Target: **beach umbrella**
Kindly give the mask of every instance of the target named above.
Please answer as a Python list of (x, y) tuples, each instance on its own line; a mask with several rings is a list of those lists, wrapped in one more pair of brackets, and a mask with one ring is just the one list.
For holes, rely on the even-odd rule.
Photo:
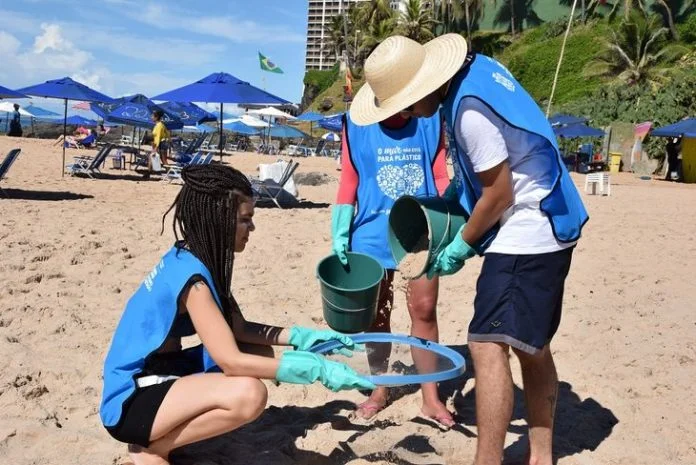
[(176, 115), (181, 120), (184, 125), (193, 126), (203, 123), (217, 121), (217, 117), (211, 113), (190, 102), (173, 102), (165, 102), (159, 105), (163, 110)]
[(243, 114), (239, 116), (223, 120), (223, 124), (231, 123), (234, 122), (239, 121), (243, 123), (247, 126), (254, 128), (268, 128), (268, 122), (259, 119), (247, 114)]
[(331, 115), (326, 117), (318, 122), (319, 126), (323, 128), (331, 131), (338, 132), (342, 131), (342, 120), (344, 113), (338, 113), (340, 114)]
[(589, 120), (583, 117), (579, 117), (571, 115), (558, 113), (548, 118), (548, 119), (552, 126), (559, 126), (575, 124), (581, 123), (585, 123)]
[(325, 118), (325, 116), (319, 113), (313, 112), (307, 112), (302, 114), (297, 117), (297, 120), (303, 121), (316, 122), (321, 120)]
[(24, 107), (25, 110), (32, 114), (35, 118), (39, 118), (52, 119), (60, 117), (59, 114), (31, 104), (28, 106)]
[(337, 133), (331, 132), (329, 132), (322, 135), (321, 138), (325, 140), (333, 142), (336, 142), (340, 141), (340, 137)]
[(90, 102), (78, 102), (71, 107), (72, 109), (90, 111), (91, 107)]
[(0, 86), (0, 99), (7, 98), (27, 98), (29, 97), (21, 93), (10, 89), (3, 86)]
[(663, 137), (679, 137), (685, 135), (690, 135), (696, 133), (696, 118), (689, 118), (654, 130), (650, 133), (652, 136)]
[[(67, 127), (67, 110), (68, 100), (90, 101), (97, 102), (110, 102), (113, 100), (106, 95), (92, 89), (68, 77), (65, 77), (60, 79), (50, 80), (40, 84), (19, 89), (18, 91), (25, 94), (34, 96), (50, 98), (58, 98), (64, 100), (64, 115), (63, 136), (66, 137)], [(61, 169), (62, 176), (64, 176), (65, 168), (65, 144), (63, 144), (63, 155)]]
[[(186, 86), (154, 96), (153, 100), (167, 100), (181, 102), (203, 102), (220, 104), (219, 133), (222, 139), (223, 123), (223, 109), (225, 103), (242, 104), (261, 104), (270, 105), (291, 103), (283, 99), (258, 88), (227, 73), (214, 73)], [(220, 158), (222, 159), (223, 147), (220, 143)]]
[(271, 117), (276, 118), (280, 118), (288, 120), (292, 120), (296, 119), (295, 117), (278, 109), (274, 107), (266, 107), (266, 108), (251, 110), (248, 111), (249, 114)]
[(310, 122), (310, 137), (313, 133), (313, 123), (321, 120), (325, 118), (325, 116), (319, 113), (313, 112), (305, 112), (297, 117), (297, 121), (306, 121)]
[[(0, 102), (0, 112), (3, 112), (10, 113), (14, 112), (14, 103), (12, 102)], [(25, 116), (30, 117), (35, 116), (29, 112), (24, 108), (20, 106), (19, 110), (18, 110), (21, 116)]]
[(79, 115), (72, 115), (66, 119), (66, 123), (71, 125), (84, 126), (96, 126), (99, 122), (86, 118)]
[(308, 135), (296, 128), (290, 126), (284, 125), (276, 125), (271, 127), (268, 134), (272, 137), (283, 138), (303, 138), (308, 137)]
[[(9, 114), (14, 112), (14, 102), (0, 102), (0, 112), (5, 113), (6, 123), (6, 131), (8, 126), (10, 118)], [(30, 118), (34, 116), (23, 108), (21, 106), (18, 110), (21, 120), (21, 116), (28, 117)]]
[(554, 127), (553, 129), (557, 137), (567, 138), (594, 137), (603, 137), (605, 134), (603, 130), (598, 129), (587, 126), (584, 124), (569, 124), (571, 125), (559, 126)]
[(255, 135), (259, 133), (259, 130), (253, 127), (247, 125), (239, 119), (235, 121), (229, 122), (223, 125), (223, 128), (231, 131), (236, 133), (248, 135)]
[(160, 107), (145, 96), (141, 94), (121, 98), (116, 106), (110, 105), (110, 110), (106, 115), (104, 119), (110, 122), (129, 125), (142, 128), (150, 129), (154, 127), (154, 123), (152, 120), (152, 115), (155, 110), (161, 110), (163, 113), (162, 121), (167, 128), (171, 130), (181, 129), (184, 125), (177, 115)]
[(203, 124), (199, 125), (186, 125), (181, 129), (185, 132), (196, 132), (200, 133), (202, 132), (206, 133), (215, 132), (215, 130), (213, 127), (206, 125)]

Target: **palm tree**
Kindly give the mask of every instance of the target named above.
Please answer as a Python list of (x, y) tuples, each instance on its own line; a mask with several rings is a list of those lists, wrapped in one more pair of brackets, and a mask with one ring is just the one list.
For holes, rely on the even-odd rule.
[(671, 36), (675, 40), (679, 40), (678, 32), (674, 24), (683, 22), (692, 14), (696, 11), (696, 1), (692, 0), (656, 0), (650, 7), (651, 12), (661, 15), (665, 24), (669, 27)]
[(362, 2), (358, 8), (360, 13), (358, 17), (359, 21), (357, 24), (363, 25), (368, 28), (372, 25), (388, 19), (392, 19), (394, 16), (394, 11), (391, 7), (389, 0), (371, 0), (364, 2)]
[(381, 42), (385, 40), (393, 34), (396, 26), (395, 18), (390, 18), (377, 22), (368, 24), (367, 30), (362, 32), (363, 34), (359, 52), (361, 56), (368, 56)]
[(498, 11), (494, 19), (494, 24), (499, 25), (508, 24), (511, 33), (514, 35), (523, 30), (523, 25), (526, 21), (527, 26), (538, 26), (543, 22), (536, 13), (533, 8), (536, 0), (507, 0)]
[(325, 47), (334, 55), (337, 61), (341, 57), (346, 45), (344, 29), (344, 14), (339, 14), (331, 18), (331, 21), (325, 25), (324, 33), (325, 35)]
[(598, 56), (589, 63), (585, 70), (586, 76), (611, 76), (616, 77), (630, 85), (645, 82), (655, 84), (665, 80), (666, 76), (660, 69), (660, 65), (668, 64), (679, 59), (689, 50), (685, 47), (677, 44), (670, 44), (667, 39), (669, 29), (661, 25), (661, 18), (655, 15), (649, 16), (639, 11), (632, 11), (629, 15), (629, 19), (623, 21), (618, 27), (612, 30), (604, 49)]
[(609, 18), (612, 22), (616, 15), (620, 6), (623, 5), (624, 19), (625, 21), (629, 20), (632, 11), (637, 10), (641, 11), (644, 15), (648, 13), (647, 12), (645, 4), (645, 0), (625, 0), (619, 1), (617, 0), (614, 5), (609, 15)]
[(438, 35), (450, 32), (458, 32), (464, 29), (468, 40), (470, 39), (472, 32), (478, 29), (478, 24), (482, 17), (486, 0), (441, 0), (433, 3), (433, 16), (437, 23), (434, 28), (435, 35)]
[(398, 32), (403, 35), (421, 43), (425, 43), (434, 37), (433, 28), (436, 22), (432, 17), (429, 9), (425, 8), (421, 0), (408, 0), (406, 7), (406, 11), (401, 13), (398, 25)]

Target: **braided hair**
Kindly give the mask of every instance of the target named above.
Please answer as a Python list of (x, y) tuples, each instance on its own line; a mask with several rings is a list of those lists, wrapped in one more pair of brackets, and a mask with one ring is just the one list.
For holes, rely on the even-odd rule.
[(186, 248), (203, 263), (211, 273), (215, 287), (223, 305), (223, 312), (227, 320), (231, 325), (231, 311), (239, 310), (231, 292), (231, 284), (234, 260), (238, 207), (245, 197), (254, 197), (250, 181), (239, 171), (229, 166), (209, 164), (211, 165), (191, 165), (184, 168), (181, 173), (184, 184), (168, 211), (164, 215), (162, 221), (162, 232), (164, 228), (164, 221), (169, 212), (174, 209), (173, 229), (178, 249)]

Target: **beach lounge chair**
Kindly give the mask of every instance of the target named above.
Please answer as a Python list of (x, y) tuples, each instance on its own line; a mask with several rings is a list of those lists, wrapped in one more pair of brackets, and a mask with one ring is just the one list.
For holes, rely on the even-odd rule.
[[(22, 149), (14, 149), (9, 152), (0, 165), (0, 182), (4, 178), (12, 165), (18, 157)], [(0, 192), (5, 198), (9, 198), (9, 196), (0, 186)]]
[(208, 135), (203, 133), (191, 140), (187, 146), (181, 151), (176, 151), (171, 158), (180, 163), (188, 163), (192, 155), (199, 150), (204, 142)]
[(105, 162), (108, 155), (115, 146), (114, 144), (108, 144), (100, 148), (94, 158), (88, 157), (75, 157), (73, 163), (66, 166), (67, 172), (72, 176), (79, 174), (85, 174), (91, 178), (93, 178), (95, 173), (100, 173), (100, 168)]
[(265, 202), (270, 202), (282, 210), (283, 206), (292, 206), (299, 203), (294, 194), (288, 191), (291, 184), (294, 190), (293, 174), (299, 166), (298, 162), (290, 161), (292, 162), (281, 162), (286, 164), (285, 168), (277, 181), (271, 178), (255, 180), (252, 180), (252, 189), (254, 190), (257, 203), (262, 204)]
[(199, 163), (202, 157), (202, 153), (198, 152), (186, 163), (179, 163), (163, 165), (163, 168), (167, 170), (163, 175), (162, 180), (170, 183), (176, 180), (181, 180), (181, 170), (185, 167), (189, 165), (194, 165)]
[(96, 134), (90, 134), (84, 138), (80, 140), (76, 139), (66, 139), (64, 143), (66, 148), (72, 148), (83, 149), (87, 147), (91, 147), (96, 144)]

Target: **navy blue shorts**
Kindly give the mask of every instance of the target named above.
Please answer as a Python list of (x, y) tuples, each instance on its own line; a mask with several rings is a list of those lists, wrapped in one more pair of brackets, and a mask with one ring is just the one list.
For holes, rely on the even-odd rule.
[(474, 316), (469, 327), (468, 341), (476, 342), (499, 342), (534, 355), (552, 340), (560, 323), (565, 280), (569, 270), (574, 246), (557, 252), (533, 255), (512, 255), (492, 253), (486, 254), (477, 284), (477, 292), (474, 305)]

